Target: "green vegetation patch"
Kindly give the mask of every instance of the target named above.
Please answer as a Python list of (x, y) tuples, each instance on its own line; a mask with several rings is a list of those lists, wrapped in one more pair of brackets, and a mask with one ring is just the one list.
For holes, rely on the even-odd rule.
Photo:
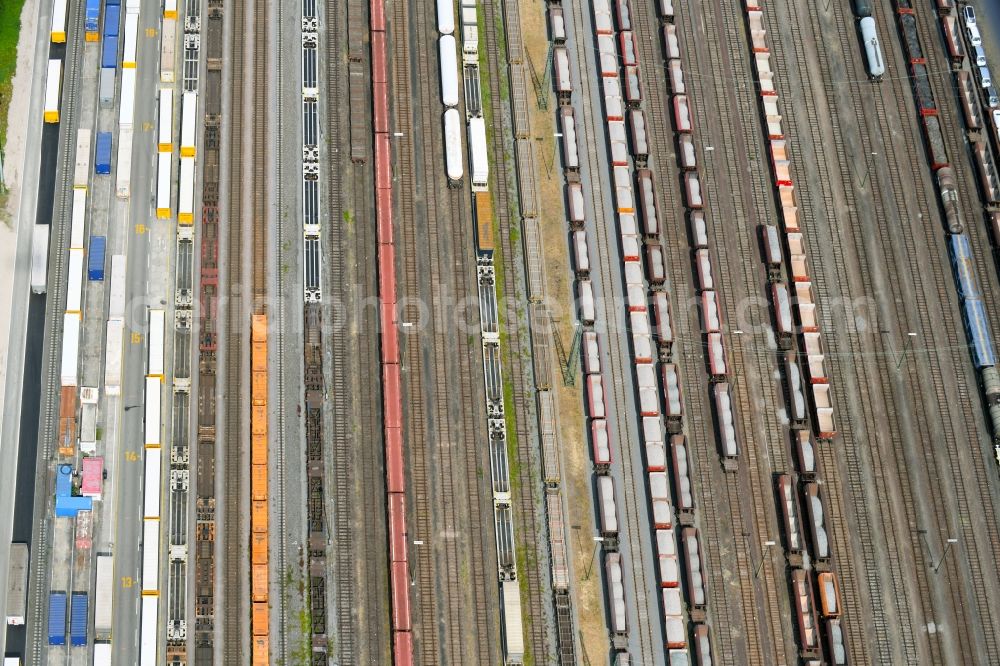
[(0, 146), (5, 145), (7, 130), (7, 119), (12, 93), (12, 80), (15, 74), (17, 55), (17, 48), (20, 30), (20, 17), (24, 0), (0, 0)]

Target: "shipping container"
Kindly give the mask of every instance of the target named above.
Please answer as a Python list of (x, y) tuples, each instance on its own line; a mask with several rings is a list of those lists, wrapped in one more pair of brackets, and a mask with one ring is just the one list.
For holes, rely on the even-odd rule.
[(161, 448), (147, 448), (145, 452), (144, 473), (144, 484), (143, 517), (147, 519), (155, 519), (160, 517), (160, 486), (162, 457)]
[(68, 284), (66, 300), (66, 312), (80, 314), (82, 305), (82, 290), (84, 266), (84, 251), (81, 249), (69, 249), (68, 272), (67, 280)]
[(118, 43), (119, 39), (117, 35), (115, 36), (106, 36), (102, 42), (101, 68), (106, 69), (116, 69), (118, 58)]
[(164, 0), (163, 18), (168, 19), (178, 19), (178, 0)]
[(87, 189), (73, 189), (73, 198), (71, 223), (70, 246), (71, 249), (83, 249), (85, 237), (85, 224), (87, 208)]
[(105, 370), (104, 376), (105, 386), (105, 392), (109, 395), (120, 395), (123, 347), (124, 327), (122, 319), (110, 319), (107, 324)]
[[(122, 38), (123, 47), (122, 66), (123, 69), (136, 69), (136, 62), (138, 31), (138, 19), (139, 17), (137, 13), (127, 13), (125, 19), (124, 30)], [(165, 43), (167, 39), (165, 31), (162, 36)]]
[(193, 224), (194, 216), (194, 200), (195, 158), (191, 157), (182, 157), (180, 160), (180, 185), (178, 203), (178, 222), (182, 225), (188, 226)]
[(173, 140), (173, 90), (170, 88), (163, 88), (159, 91), (158, 134), (158, 150), (162, 153), (168, 153), (172, 152)]
[(49, 603), (48, 624), (48, 645), (66, 645), (67, 602), (66, 593), (61, 591), (54, 591), (50, 593)]
[(82, 461), (82, 472), (81, 495), (90, 497), (100, 500), (102, 495), (103, 477), (104, 470), (102, 457), (85, 457)]
[(165, 311), (161, 309), (149, 309), (148, 356), (147, 376), (163, 377), (164, 371), (164, 349), (165, 327)]
[[(108, 640), (111, 636), (113, 617), (114, 575), (114, 567), (112, 555), (100, 552), (97, 556), (96, 571), (96, 582), (94, 598), (95, 607), (94, 624), (94, 640)], [(95, 663), (96, 659), (97, 645), (95, 645)]]
[(488, 162), (485, 122), (482, 117), (475, 117), (470, 119), (468, 125), (469, 135), (472, 187), (473, 191), (482, 191), (488, 188), (489, 167)]
[(457, 109), (451, 108), (444, 112), (444, 130), (446, 165), (446, 172), (450, 185), (456, 185), (460, 184), (464, 175), (464, 167), (462, 145), (462, 130), (460, 114)]
[(109, 132), (98, 132), (95, 148), (95, 173), (101, 175), (109, 175), (111, 171), (112, 143), (112, 134)]
[(119, 36), (120, 18), (120, 13), (121, 9), (119, 5), (108, 2), (106, 5), (103, 27), (103, 38), (106, 43), (109, 37), (113, 37), (117, 38)]
[(49, 250), (49, 225), (33, 224), (32, 239), (31, 280), (31, 289), (33, 293), (40, 294), (46, 292), (47, 284), (47, 274)]
[(172, 153), (168, 152), (158, 152), (156, 203), (156, 217), (159, 219), (169, 219), (171, 215), (170, 203), (172, 179)]
[(45, 123), (58, 123), (59, 119), (62, 65), (62, 59), (53, 59), (49, 61), (47, 73), (43, 114)]
[(80, 334), (81, 318), (79, 313), (68, 313), (64, 314), (62, 355), (61, 366), (61, 385), (65, 387), (79, 385), (77, 380), (78, 374), (79, 340)]
[(6, 598), (6, 624), (14, 626), (24, 625), (27, 605), (28, 570), (29, 560), (29, 549), (26, 543), (11, 543), (8, 559), (8, 572)]
[(460, 100), (460, 96), (458, 76), (459, 76), (457, 59), (456, 42), (454, 35), (446, 34), (439, 38), (439, 53), (441, 88), (442, 103), (447, 107), (456, 107)]
[(122, 83), (119, 110), (119, 129), (126, 128), (131, 129), (133, 126), (136, 89), (136, 69), (122, 69)]
[(112, 666), (112, 659), (111, 642), (95, 642), (94, 647), (94, 653), (93, 666)]
[(503, 630), (505, 654), (508, 660), (514, 663), (521, 663), (524, 653), (522, 610), (519, 582), (515, 580), (507, 580), (502, 583), (503, 612), (504, 616)]
[(100, 105), (104, 108), (110, 107), (114, 100), (116, 80), (116, 69), (111, 69), (101, 68), (99, 76), (99, 99)]
[(102, 236), (92, 236), (90, 242), (88, 254), (88, 280), (93, 281), (103, 281), (105, 272), (106, 250), (106, 237)]

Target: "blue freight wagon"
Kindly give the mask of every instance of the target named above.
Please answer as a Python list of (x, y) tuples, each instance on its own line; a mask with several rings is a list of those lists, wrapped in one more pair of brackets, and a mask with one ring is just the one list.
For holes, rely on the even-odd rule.
[(119, 37), (120, 6), (114, 6), (109, 3), (105, 9), (105, 13), (103, 29), (104, 39), (112, 36)]
[(106, 237), (102, 236), (92, 236), (88, 256), (88, 279), (91, 281), (104, 281), (106, 249)]
[(65, 645), (66, 621), (66, 592), (51, 592), (49, 604), (48, 631), (48, 643), (51, 645)]
[(106, 175), (111, 173), (112, 135), (110, 132), (98, 132), (95, 151), (95, 173)]
[(88, 610), (88, 596), (86, 592), (72, 592), (70, 627), (70, 640), (72, 646), (85, 646), (87, 642)]
[(118, 36), (106, 36), (102, 45), (102, 54), (101, 67), (108, 69), (115, 69), (118, 58)]
[(85, 23), (86, 41), (98, 41), (98, 26), (100, 14), (100, 0), (86, 0), (85, 11)]

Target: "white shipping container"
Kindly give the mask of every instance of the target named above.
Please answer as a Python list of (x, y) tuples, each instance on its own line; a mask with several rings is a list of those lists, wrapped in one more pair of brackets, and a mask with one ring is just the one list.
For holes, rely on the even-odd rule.
[(126, 255), (112, 255), (111, 260), (109, 318), (124, 318), (125, 310), (126, 289), (125, 285), (126, 271)]
[(134, 110), (136, 90), (136, 69), (122, 69), (122, 83), (120, 103), (119, 124), (119, 128), (132, 128), (134, 119)]
[(147, 446), (159, 446), (161, 442), (161, 398), (162, 380), (158, 377), (147, 377), (145, 395), (145, 437), (144, 441)]
[(163, 309), (150, 309), (149, 314), (148, 351), (148, 367), (147, 376), (153, 376), (162, 377), (164, 370), (164, 341), (165, 313)]
[(436, 6), (437, 14), (437, 21), (438, 31), (443, 35), (450, 35), (454, 32), (455, 26), (454, 8), (452, 0), (437, 0)]
[(502, 589), (504, 612), (504, 632), (505, 652), (509, 660), (519, 663), (523, 658), (524, 646), (522, 620), (521, 601), (518, 581), (508, 581), (503, 582)]
[(111, 666), (111, 643), (106, 642), (102, 643), (94, 643), (94, 657), (93, 666)]
[(109, 395), (120, 395), (120, 389), (122, 365), (124, 325), (122, 319), (110, 319), (107, 325), (105, 371), (105, 392)]
[(159, 541), (160, 524), (159, 520), (145, 520), (143, 526), (142, 563), (141, 582), (142, 586), (141, 591), (143, 595), (159, 592), (158, 580), (159, 576), (159, 554), (160, 548)]
[(49, 237), (50, 229), (49, 225), (34, 224), (32, 238), (31, 285), (32, 292), (37, 294), (46, 292), (47, 284), (47, 267), (49, 252)]
[(126, 12), (132, 14), (138, 14), (140, 10), (141, 4), (141, 0), (126, 0)]
[(65, 43), (66, 39), (67, 0), (53, 0), (52, 7), (52, 15), (50, 35), (51, 41), (55, 43)]
[(444, 35), (439, 40), (440, 68), (442, 103), (447, 107), (453, 107), (458, 105), (459, 99), (458, 68), (456, 46), (456, 41), (453, 35)]
[[(98, 554), (97, 559), (96, 572), (96, 584), (94, 598), (95, 609), (94, 624), (95, 640), (108, 639), (111, 634), (113, 619), (113, 600), (115, 587), (114, 583), (113, 556), (106, 554)], [(95, 644), (95, 666), (98, 662), (97, 657), (98, 649), (102, 644)]]
[(173, 144), (173, 127), (172, 123), (173, 117), (173, 90), (170, 88), (162, 88), (159, 93), (158, 142), (158, 148), (159, 152), (171, 153)]
[(61, 386), (78, 386), (77, 380), (81, 318), (79, 313), (64, 313), (61, 372)]
[(177, 19), (163, 19), (161, 31), (160, 81), (166, 83), (172, 83), (175, 79), (176, 41)]
[(157, 662), (158, 612), (158, 604), (159, 598), (155, 596), (142, 596), (141, 622), (140, 653), (139, 666), (156, 666)]
[(182, 157), (180, 161), (180, 186), (178, 206), (178, 223), (185, 225), (190, 225), (193, 223), (194, 201), (195, 158), (191, 157)]
[(71, 222), (71, 229), (70, 248), (83, 248), (85, 237), (86, 201), (87, 193), (86, 189), (74, 189), (73, 196), (73, 204)]
[(68, 284), (66, 306), (65, 313), (75, 313), (79, 314), (81, 310), (82, 292), (82, 286), (84, 266), (84, 249), (69, 249), (68, 276)]
[(196, 153), (197, 106), (197, 92), (191, 91), (183, 92), (182, 101), (181, 157), (194, 157)]
[(143, 517), (148, 518), (160, 518), (160, 504), (161, 490), (160, 486), (162, 457), (160, 448), (154, 448), (145, 450), (145, 463)]
[(127, 13), (125, 19), (123, 40), (123, 52), (122, 69), (134, 69), (136, 65), (137, 42), (138, 32), (138, 13)]
[(164, 10), (163, 17), (166, 19), (177, 19), (177, 0), (164, 0)]
[(132, 127), (119, 129), (119, 138), (116, 177), (116, 194), (119, 199), (128, 199), (130, 195), (130, 183), (132, 156), (133, 132)]
[(171, 189), (172, 163), (172, 153), (168, 152), (160, 152), (158, 156), (156, 200), (156, 217), (159, 219), (169, 219), (171, 215), (170, 201)]
[(59, 117), (62, 65), (62, 59), (53, 59), (49, 61), (47, 73), (43, 114), (45, 123), (59, 123)]
[(73, 184), (75, 188), (81, 188), (86, 189), (88, 185), (92, 134), (90, 129), (79, 129), (77, 133), (76, 150), (75, 148), (74, 179)]
[(449, 179), (455, 182), (461, 181), (464, 174), (462, 151), (461, 119), (458, 110), (453, 108), (445, 111), (444, 116), (444, 122), (446, 157), (446, 172)]
[(488, 186), (488, 178), (489, 172), (485, 123), (483, 117), (476, 117), (469, 120), (469, 139), (470, 143), (472, 190), (486, 190)]

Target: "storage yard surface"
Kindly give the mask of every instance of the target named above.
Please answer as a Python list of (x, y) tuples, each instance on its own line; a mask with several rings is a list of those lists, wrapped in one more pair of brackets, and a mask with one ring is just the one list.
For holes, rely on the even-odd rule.
[[(8, 622), (0, 650), (29, 664), (595, 664), (741, 664), (1000, 663), (1000, 477), (1000, 383), (994, 341), (1000, 333), (1000, 131), (961, 2), (949, 0), (833, 0), (829, 3), (638, 0), (520, 3), (509, 0), (222, 2), (215, 0), (41, 0), (29, 113), (12, 307), (11, 366), (26, 371), (6, 388), (4, 436), (17, 446), (16, 491), (0, 549), (27, 543), (27, 566), (3, 567)], [(996, 8), (974, 2), (987, 59), (1000, 72)]]

